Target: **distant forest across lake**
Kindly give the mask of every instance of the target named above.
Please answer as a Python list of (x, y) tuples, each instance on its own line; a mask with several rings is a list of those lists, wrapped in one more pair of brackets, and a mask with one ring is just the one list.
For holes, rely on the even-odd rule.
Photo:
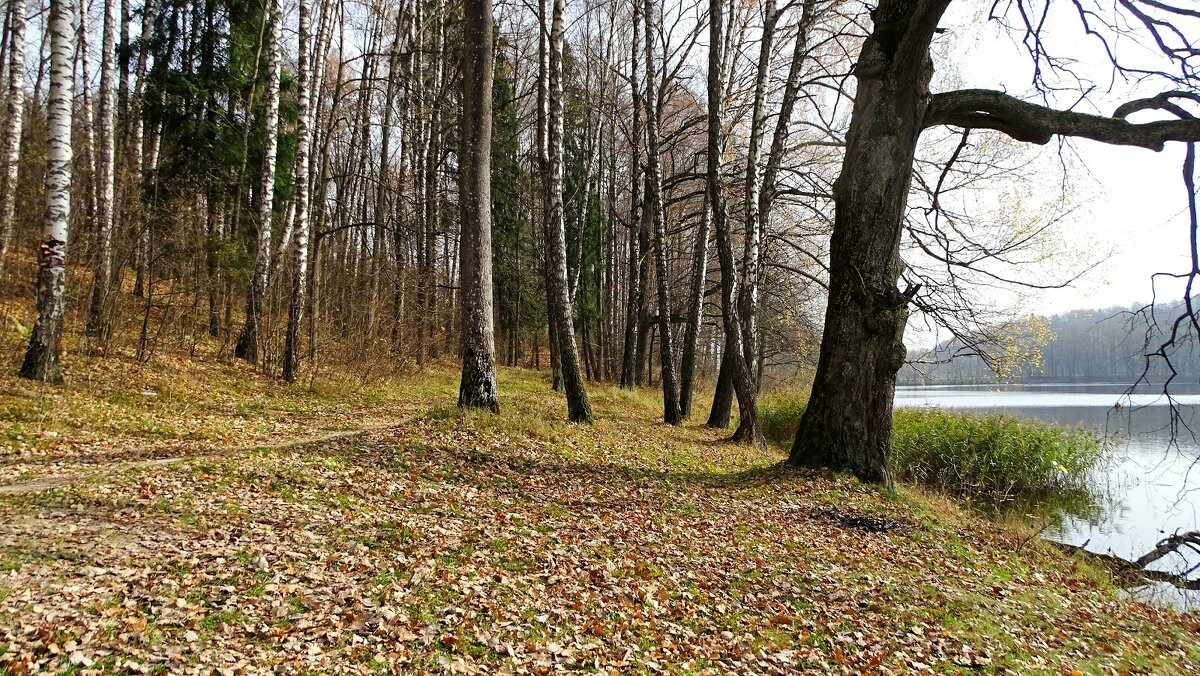
[(1070, 383), (1100, 382), (1133, 383), (1145, 372), (1151, 385), (1165, 382), (1173, 368), (1176, 374), (1172, 384), (1196, 384), (1200, 379), (1200, 346), (1188, 321), (1180, 322), (1174, 343), (1147, 361), (1146, 353), (1155, 353), (1165, 343), (1178, 319), (1188, 315), (1182, 301), (1153, 307), (1137, 306), (1075, 311), (1052, 316), (1032, 315), (976, 335), (940, 342), (934, 349), (909, 350), (908, 362), (897, 375), (898, 385), (980, 384), (997, 383)]

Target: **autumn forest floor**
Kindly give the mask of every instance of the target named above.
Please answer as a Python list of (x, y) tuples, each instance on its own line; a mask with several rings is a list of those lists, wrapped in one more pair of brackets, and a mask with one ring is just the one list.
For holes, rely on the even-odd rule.
[(549, 673), (560, 671), (724, 673), (971, 671), (1196, 673), (1200, 668), (1200, 619), (1122, 601), (1106, 575), (1010, 528), (989, 523), (908, 488), (890, 494), (842, 476), (779, 468), (779, 451), (730, 444), (695, 422), (674, 430), (659, 422), (656, 394), (594, 386), (595, 426), (567, 425), (564, 403), (537, 371), (501, 370), (502, 414), (461, 414), (454, 408), (457, 374), (449, 368), (366, 384), (332, 375), (292, 388), (263, 379), (247, 366), (173, 353), (140, 366), (127, 357), (88, 360), (64, 387), (44, 387), (12, 377), (8, 358), (0, 384), (0, 674), (42, 671), (175, 673), (488, 672)]

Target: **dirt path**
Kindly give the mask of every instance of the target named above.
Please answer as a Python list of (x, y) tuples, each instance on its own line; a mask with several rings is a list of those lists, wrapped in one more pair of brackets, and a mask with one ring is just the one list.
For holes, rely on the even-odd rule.
[[(250, 445), (209, 450), (190, 454), (140, 460), (128, 460), (102, 465), (90, 465), (96, 469), (90, 472), (78, 471), (0, 486), (0, 495), (21, 495), (69, 485), (90, 477), (110, 475), (133, 469), (160, 466), (191, 459), (221, 456), (259, 450), (284, 450), (343, 439), (397, 427), (402, 422), (391, 422), (347, 430), (342, 430), (293, 439), (277, 443), (261, 443)], [(78, 470), (89, 466), (80, 464)]]

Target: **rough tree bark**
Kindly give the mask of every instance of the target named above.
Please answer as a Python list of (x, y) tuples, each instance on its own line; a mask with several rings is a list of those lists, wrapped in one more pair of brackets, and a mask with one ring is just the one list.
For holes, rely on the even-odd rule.
[(47, 128), (49, 143), (45, 181), (45, 210), (39, 256), (37, 291), (38, 320), (34, 326), (20, 372), (21, 377), (53, 383), (63, 382), (60, 362), (64, 307), (68, 227), (71, 205), (72, 156), (71, 133), (72, 122), (74, 29), (72, 0), (51, 0), (48, 30), (50, 34), (50, 82), (47, 103)]
[(666, 253), (666, 238), (664, 208), (661, 192), (662, 181), (659, 157), (659, 103), (655, 81), (657, 74), (654, 59), (654, 36), (658, 35), (658, 6), (655, 0), (645, 0), (644, 10), (646, 70), (646, 177), (645, 210), (648, 214), (653, 236), (654, 258), (658, 304), (660, 375), (664, 399), (664, 421), (674, 426), (682, 422), (674, 365), (668, 271)]
[[(756, 392), (742, 345), (742, 328), (738, 317), (737, 294), (737, 271), (735, 266), (722, 179), (722, 154), (724, 150), (722, 127), (724, 116), (724, 68), (723, 9), (722, 0), (710, 0), (710, 49), (708, 63), (707, 187), (709, 208), (716, 236), (719, 262), (721, 269), (721, 290), (722, 318), (726, 344), (719, 381), (725, 377), (736, 395), (739, 406), (739, 425), (733, 438), (740, 440), (754, 442), (761, 438), (756, 403)], [(728, 405), (725, 405), (724, 424), (719, 427), (728, 427)], [(709, 426), (723, 422), (710, 416)], [(719, 382), (717, 392), (720, 397), (721, 389)]]
[(907, 355), (902, 339), (912, 290), (903, 294), (895, 287), (902, 271), (899, 249), (903, 219), (921, 121), (930, 101), (928, 86), (933, 71), (928, 49), (938, 18), (950, 0), (884, 0), (872, 14), (875, 29), (863, 44), (856, 73), (857, 90), (842, 168), (833, 188), (836, 211), (830, 250), (830, 290), (820, 357), (810, 402), (800, 423), (789, 459), (790, 463), (848, 467), (864, 480), (891, 484), (890, 443), (895, 375)]
[(548, 228), (546, 246), (548, 293), (552, 302), (548, 309), (553, 325), (553, 334), (557, 338), (559, 359), (568, 406), (568, 418), (574, 422), (591, 422), (592, 413), (581, 370), (574, 336), (573, 315), (567, 278), (565, 224), (563, 196), (564, 173), (563, 114), (563, 45), (564, 39), (563, 0), (553, 0), (548, 57), (548, 112), (547, 135), (548, 165), (544, 180)]
[(264, 145), (258, 209), (258, 224), (254, 270), (248, 290), (244, 324), (235, 347), (235, 355), (252, 364), (257, 363), (259, 350), (259, 326), (265, 302), (270, 266), (276, 166), (280, 93), (282, 13), (279, 0), (268, 0), (267, 15), (267, 64), (266, 97), (264, 108)]
[(935, 125), (993, 129), (1025, 142), (1046, 143), (1055, 135), (1079, 136), (1107, 143), (1159, 149), (1168, 141), (1200, 141), (1200, 120), (1190, 119), (1131, 124), (1124, 119), (1125, 106), (1111, 118), (1052, 109), (989, 90), (963, 90), (931, 96), (928, 87), (934, 69), (928, 50), (938, 22), (952, 0), (882, 0), (872, 14), (874, 28), (862, 46), (856, 71), (857, 90), (841, 173), (833, 186), (836, 215), (830, 249), (830, 286), (821, 351), (811, 399), (798, 428), (789, 463), (848, 468), (864, 480), (890, 484), (892, 408), (896, 374), (907, 354), (902, 339), (914, 288), (897, 289), (903, 266), (899, 249), (916, 145), (922, 129)]
[(464, 0), (462, 81), (463, 91), (462, 125), (460, 130), (459, 200), (461, 217), (460, 262), (462, 365), (458, 407), (498, 410), (494, 347), (491, 224), (491, 198), (492, 94), (494, 62), (492, 31), (492, 0)]

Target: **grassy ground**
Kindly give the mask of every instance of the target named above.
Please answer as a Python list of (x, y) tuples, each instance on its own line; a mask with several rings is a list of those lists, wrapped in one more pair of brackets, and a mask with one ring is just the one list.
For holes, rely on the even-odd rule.
[[(565, 405), (536, 372), (501, 371), (502, 415), (458, 414), (453, 370), (365, 386), (345, 383), (309, 390), (268, 385), (237, 365), (185, 364), (184, 376), (111, 362), (112, 377), (44, 392), (3, 378), (4, 484), (21, 478), (77, 475), (70, 485), (0, 497), (0, 674), (36, 671), (204, 673), (309, 672), (498, 672), (548, 674), (560, 671), (711, 673), (986, 671), (1029, 673), (1195, 673), (1200, 667), (1200, 619), (1124, 602), (1101, 574), (1025, 537), (907, 491), (889, 495), (845, 477), (776, 468), (778, 452), (734, 445), (696, 424), (673, 430), (659, 423), (656, 394), (593, 389), (598, 422), (590, 427), (565, 424)], [(392, 424), (360, 436), (278, 450), (217, 451), (374, 422)], [(183, 454), (178, 463), (100, 470), (114, 460)]]

